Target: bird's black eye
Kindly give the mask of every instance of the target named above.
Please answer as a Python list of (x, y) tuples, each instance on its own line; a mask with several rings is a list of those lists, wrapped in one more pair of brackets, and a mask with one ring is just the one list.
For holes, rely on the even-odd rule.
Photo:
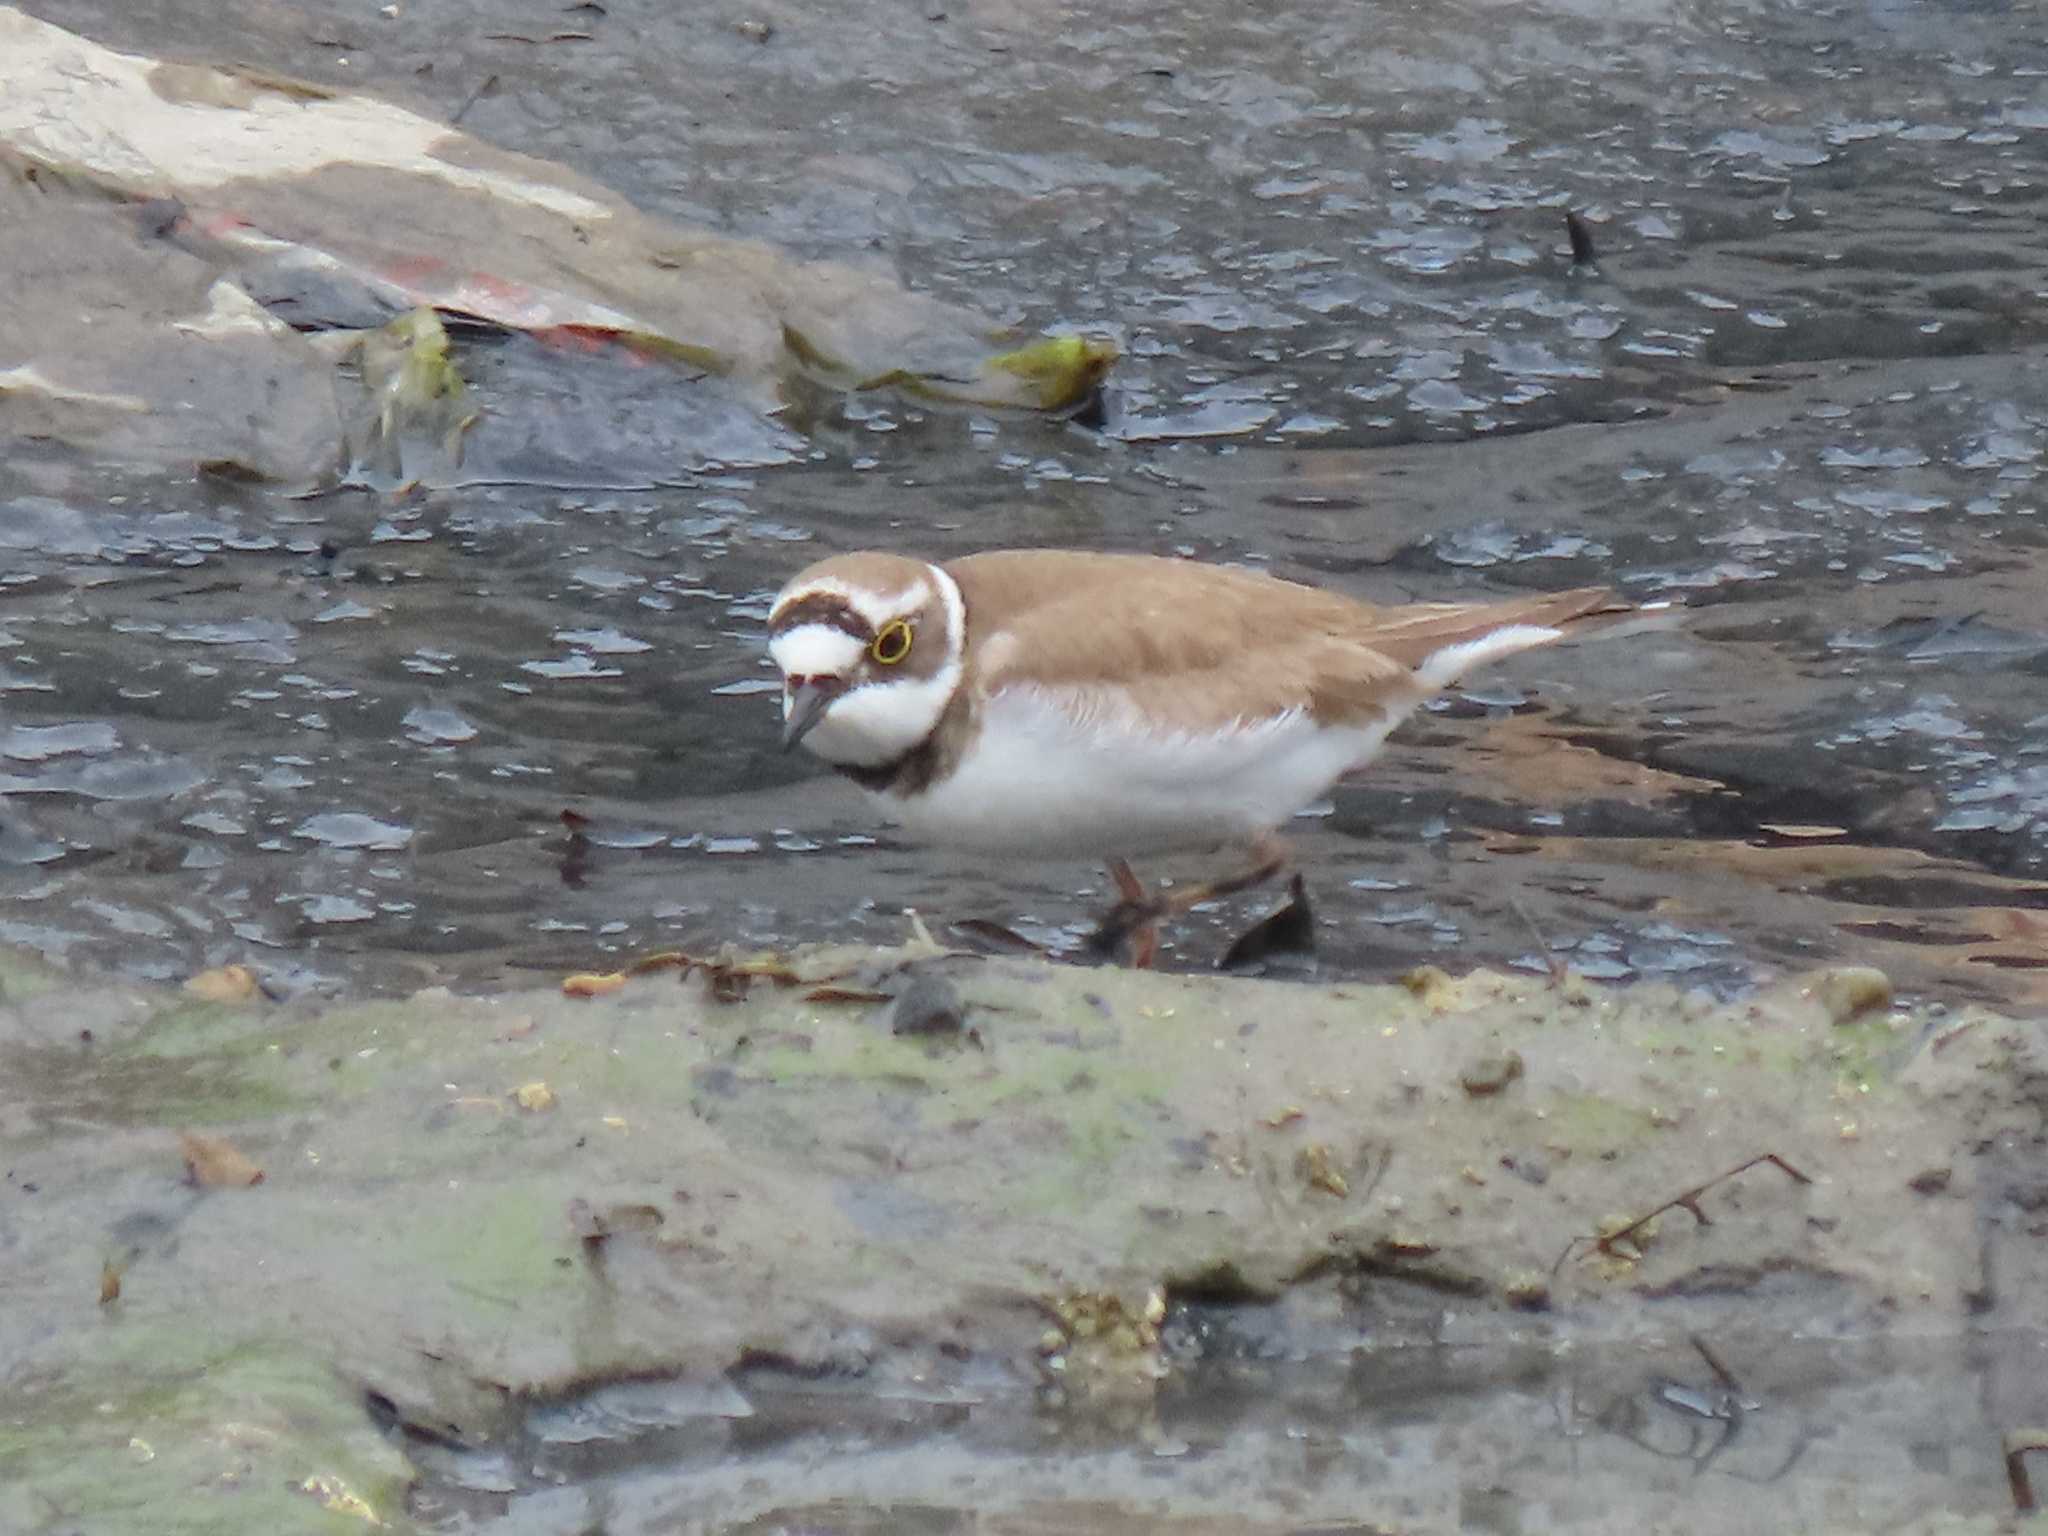
[(871, 644), (869, 653), (875, 662), (886, 666), (894, 666), (905, 660), (912, 650), (912, 629), (907, 621), (898, 618), (884, 626)]

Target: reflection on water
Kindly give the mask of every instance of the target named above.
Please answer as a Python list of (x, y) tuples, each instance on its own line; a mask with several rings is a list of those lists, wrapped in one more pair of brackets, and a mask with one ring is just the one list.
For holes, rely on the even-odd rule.
[[(836, 257), (867, 249), (936, 292), (1032, 322), (1108, 328), (1127, 351), (1099, 430), (876, 401), (804, 401), (772, 432), (663, 393), (667, 374), (466, 335), (457, 351), (483, 408), (466, 489), (397, 501), (354, 492), (295, 502), (205, 480), (129, 480), (25, 443), (0, 472), (0, 936), (152, 976), (248, 957), (282, 986), (492, 978), (678, 940), (895, 936), (905, 905), (1057, 938), (1081, 932), (1101, 879), (1071, 865), (991, 870), (897, 847), (808, 765), (778, 754), (760, 621), (783, 577), (824, 550), (874, 544), (943, 555), (998, 544), (1079, 544), (1252, 560), (1377, 598), (1459, 595), (1605, 579), (1699, 605), (1687, 633), (1529, 659), (1411, 728), (1386, 767), (1299, 828), (1333, 962), (1377, 971), (1444, 956), (1741, 985), (1759, 969), (1857, 948), (1920, 979), (2019, 991), (2034, 967), (2021, 926), (2047, 860), (2037, 479), (2048, 432), (2032, 373), (2048, 49), (2017, 12), (1643, 6), (1123, 8), (1111, 19), (1035, 7), (853, 8), (783, 17), (770, 40), (632, 29), (594, 13), (582, 47), (509, 53), (465, 6), (408, 9), (337, 55), (256, 7), (108, 9), (82, 0), (41, 10), (119, 45), (246, 56), (291, 72), (442, 94), (486, 138), (578, 163), (652, 208)], [(1910, 897), (1929, 864), (1973, 893), (1934, 945), (1872, 940), (1929, 920)], [(1237, 903), (1183, 932), (1180, 956), (1204, 961), (1255, 904)], [(1561, 213), (1584, 211), (1599, 261), (1571, 266)], [(562, 810), (592, 818), (572, 858)], [(1809, 896), (1839, 877), (1856, 901)]]
[(1262, 1334), (1257, 1309), (1189, 1309), (1165, 1330), (1181, 1362), (1159, 1393), (1073, 1412), (1034, 1411), (1040, 1391), (972, 1358), (912, 1377), (886, 1370), (798, 1376), (765, 1363), (706, 1381), (641, 1381), (608, 1385), (532, 1409), (508, 1446), (413, 1445), (425, 1477), (412, 1508), (432, 1529), (556, 1532), (810, 1532), (825, 1536), (904, 1531), (1245, 1532), (1625, 1530), (1763, 1530), (2002, 1515), (2007, 1505), (1996, 1406), (2013, 1395), (2015, 1371), (1990, 1348), (1813, 1341), (1762, 1349), (1733, 1336), (1711, 1346), (1587, 1347), (1559, 1355), (1533, 1341), (1522, 1346), (1374, 1345), (1316, 1358)]

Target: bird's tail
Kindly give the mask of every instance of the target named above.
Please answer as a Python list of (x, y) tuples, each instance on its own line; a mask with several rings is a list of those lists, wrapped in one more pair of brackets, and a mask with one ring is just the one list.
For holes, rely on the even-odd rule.
[(1410, 666), (1422, 688), (1431, 693), (1486, 665), (1525, 650), (1597, 632), (1606, 637), (1670, 626), (1680, 611), (1668, 602), (1639, 606), (1618, 598), (1610, 589), (1590, 587), (1493, 603), (1417, 605), (1385, 615), (1391, 622), (1375, 640), (1375, 648)]

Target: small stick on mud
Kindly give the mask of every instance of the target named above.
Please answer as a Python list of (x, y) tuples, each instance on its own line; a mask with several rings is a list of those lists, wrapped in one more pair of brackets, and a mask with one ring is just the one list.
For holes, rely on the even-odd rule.
[(1724, 1391), (1739, 1400), (1742, 1395), (1742, 1389), (1738, 1380), (1698, 1334), (1689, 1335), (1689, 1341), (1713, 1374), (1717, 1383)]
[(1702, 1227), (1714, 1224), (1698, 1203), (1701, 1196), (1713, 1188), (1763, 1163), (1772, 1164), (1797, 1184), (1810, 1184), (1814, 1181), (1775, 1153), (1766, 1152), (1758, 1155), (1677, 1195), (1616, 1230), (1598, 1235), (1582, 1235), (1571, 1240), (1552, 1268), (1553, 1277), (1558, 1273), (1577, 1248), (1587, 1243), (1606, 1257), (1617, 1257), (1614, 1245), (1630, 1239), (1659, 1216), (1673, 1209), (1685, 1209)]
[(495, 91), (499, 82), (499, 75), (494, 72), (486, 75), (479, 84), (468, 93), (450, 118), (450, 126), (459, 125), (460, 121), (479, 100)]
[(1552, 985), (1562, 987), (1569, 979), (1568, 963), (1553, 949), (1549, 940), (1517, 895), (1511, 892), (1506, 897), (1508, 906), (1529, 932), (1545, 962)]

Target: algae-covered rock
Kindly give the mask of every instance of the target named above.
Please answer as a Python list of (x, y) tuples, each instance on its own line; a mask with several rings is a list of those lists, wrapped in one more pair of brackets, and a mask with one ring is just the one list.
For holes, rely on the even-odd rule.
[[(1073, 334), (1027, 337), (856, 264), (801, 260), (770, 245), (659, 220), (567, 168), (508, 152), (395, 103), (245, 68), (176, 62), (108, 48), (10, 4), (0, 8), (0, 268), (35, 279), (36, 301), (0, 304), (0, 432), (56, 437), (129, 460), (203, 463), (296, 486), (343, 477), (378, 488), (461, 483), (462, 448), (479, 408), (464, 401), (434, 311), (583, 348), (607, 342), (631, 357), (670, 365), (699, 434), (722, 445), (710, 460), (787, 463), (796, 446), (777, 418), (806, 378), (847, 390), (887, 389), (963, 405), (1055, 412), (1087, 400), (1117, 358), (1113, 342)], [(305, 293), (324, 295), (322, 315), (361, 334), (367, 400), (346, 411), (323, 353), (285, 322)], [(506, 443), (504, 464), (528, 464)], [(719, 388), (686, 389), (708, 374)]]
[[(50, 1529), (44, 1510), (96, 1530), (336, 1529), (335, 1520), (404, 1522), (405, 1459), (377, 1423), (410, 1425), (419, 1443), (487, 1447), (516, 1432), (528, 1405), (620, 1380), (724, 1380), (759, 1365), (856, 1378), (910, 1359), (920, 1380), (971, 1359), (1029, 1391), (1129, 1402), (1173, 1381), (1172, 1309), (1327, 1294), (1362, 1326), (1466, 1344), (1609, 1343), (1735, 1323), (1781, 1332), (1956, 1333), (2002, 1308), (2038, 1323), (2044, 1262), (2032, 1240), (1983, 1240), (1985, 1210), (2008, 1198), (2024, 1166), (1998, 1151), (2039, 1136), (2048, 1089), (2037, 1025), (1980, 1014), (1889, 1014), (1842, 1026), (1807, 987), (1704, 1010), (1661, 987), (1589, 992), (1533, 977), (1437, 975), (1421, 990), (1162, 976), (936, 953), (809, 951), (768, 966), (646, 971), (606, 995), (450, 996), (339, 1006), (220, 1003), (0, 966), (0, 1237), (11, 1303), (0, 1318), (0, 1481)], [(941, 977), (976, 1039), (892, 1031), (885, 997)], [(263, 1182), (187, 1183), (193, 1136), (226, 1143)], [(120, 1259), (118, 1295), (100, 1300), (109, 1256)]]

